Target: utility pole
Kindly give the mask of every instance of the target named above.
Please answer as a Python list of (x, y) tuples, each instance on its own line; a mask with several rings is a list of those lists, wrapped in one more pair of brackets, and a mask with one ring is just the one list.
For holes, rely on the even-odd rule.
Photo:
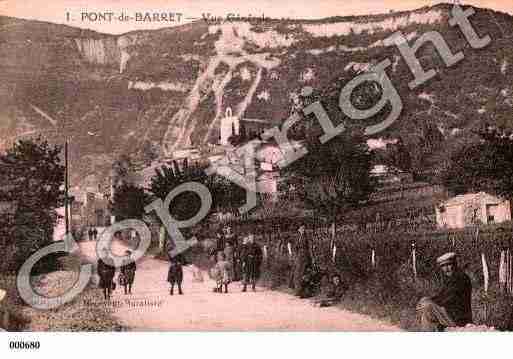
[(67, 237), (69, 234), (70, 221), (69, 216), (69, 184), (68, 153), (68, 139), (66, 138), (65, 142), (65, 146), (64, 150), (65, 154), (65, 231)]

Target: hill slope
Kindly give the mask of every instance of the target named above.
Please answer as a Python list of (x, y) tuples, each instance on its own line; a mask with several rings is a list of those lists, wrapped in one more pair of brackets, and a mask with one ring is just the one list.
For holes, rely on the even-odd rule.
[[(119, 153), (139, 153), (150, 144), (157, 146), (162, 155), (187, 146), (216, 142), (220, 119), (228, 107), (250, 118), (285, 119), (296, 104), (301, 88), (308, 85), (318, 89), (329, 88), (336, 79), (351, 71), (357, 72), (388, 57), (394, 63), (387, 71), (402, 98), (404, 109), (400, 119), (380, 137), (401, 138), (413, 154), (417, 167), (435, 168), (463, 143), (473, 139), (470, 130), (484, 121), (507, 124), (513, 104), (513, 44), (506, 39), (513, 36), (513, 17), (479, 8), (470, 20), (481, 36), (490, 35), (493, 43), (481, 50), (472, 50), (457, 28), (449, 27), (450, 5), (439, 5), (409, 12), (357, 17), (337, 17), (314, 21), (283, 21), (211, 23), (197, 22), (177, 27), (148, 31), (138, 31), (116, 36), (47, 23), (0, 17), (0, 110), (1, 146), (7, 146), (15, 136), (41, 134), (58, 143), (65, 134), (72, 137), (73, 182), (93, 183)], [(407, 86), (413, 77), (396, 47), (384, 47), (383, 40), (399, 29), (412, 41), (428, 31), (436, 30), (442, 34), (454, 53), (463, 49), (466, 59), (448, 69), (430, 44), (423, 46), (417, 55), (425, 68), (436, 68), (440, 74), (412, 92)], [(44, 116), (43, 111), (57, 121), (56, 127)]]

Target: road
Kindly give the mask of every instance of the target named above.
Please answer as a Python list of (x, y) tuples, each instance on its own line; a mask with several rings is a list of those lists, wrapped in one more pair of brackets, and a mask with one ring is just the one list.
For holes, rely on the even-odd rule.
[[(184, 266), (184, 295), (169, 296), (169, 286), (166, 280), (168, 266), (167, 262), (146, 256), (139, 262), (132, 295), (125, 295), (120, 287), (113, 293), (112, 302), (113, 316), (122, 324), (132, 330), (141, 331), (164, 331), (169, 330), (192, 331), (273, 331), (277, 330), (294, 331), (397, 331), (399, 328), (363, 315), (346, 311), (336, 307), (320, 308), (312, 306), (310, 302), (279, 291), (273, 291), (258, 286), (256, 292), (241, 292), (241, 285), (237, 282), (230, 285), (228, 294), (213, 293), (214, 282), (208, 278), (207, 274), (203, 272), (204, 282), (192, 282), (192, 268)], [(80, 242), (80, 248), (83, 256), (89, 261), (96, 263), (95, 242)], [(122, 244), (113, 243), (113, 253), (120, 254), (125, 250)]]

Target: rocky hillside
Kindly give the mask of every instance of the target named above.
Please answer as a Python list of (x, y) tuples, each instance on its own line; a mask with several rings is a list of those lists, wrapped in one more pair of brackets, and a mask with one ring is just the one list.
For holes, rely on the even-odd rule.
[[(492, 43), (481, 51), (470, 48), (458, 29), (448, 25), (450, 5), (440, 5), (415, 11), (358, 17), (337, 17), (313, 21), (267, 21), (211, 23), (201, 21), (177, 27), (148, 31), (138, 31), (115, 36), (55, 24), (0, 17), (0, 145), (6, 147), (16, 135), (32, 136), (39, 133), (59, 143), (65, 135), (72, 137), (73, 182), (92, 181), (121, 153), (139, 153), (152, 144), (163, 154), (188, 146), (215, 142), (218, 136), (219, 120), (230, 106), (235, 113), (251, 118), (285, 119), (297, 103), (300, 90), (307, 85), (319, 89), (327, 88), (349, 71), (364, 72), (370, 64), (389, 58), (393, 64), (387, 71), (403, 100), (404, 109), (400, 119), (374, 142), (378, 144), (400, 137), (412, 152), (418, 166), (431, 167), (442, 163), (453, 150), (472, 137), (470, 130), (484, 121), (504, 124), (510, 121), (513, 103), (513, 18), (508, 15), (478, 8), (470, 19), (479, 34), (492, 36)], [(413, 91), (407, 85), (413, 77), (396, 47), (385, 47), (382, 40), (400, 29), (410, 41), (431, 30), (440, 31), (454, 52), (463, 49), (466, 59), (448, 69), (430, 44), (425, 46), (417, 53), (424, 67), (438, 69), (439, 75)]]

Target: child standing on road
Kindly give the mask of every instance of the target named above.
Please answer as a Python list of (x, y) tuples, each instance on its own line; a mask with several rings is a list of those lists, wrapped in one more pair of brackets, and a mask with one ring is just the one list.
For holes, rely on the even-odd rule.
[(182, 264), (180, 259), (177, 255), (176, 257), (170, 257), (170, 265), (168, 273), (167, 280), (171, 286), (170, 291), (170, 295), (174, 295), (174, 287), (176, 283), (178, 287), (179, 295), (183, 294), (181, 285), (183, 280), (183, 271)]
[(219, 251), (217, 255), (217, 260), (215, 272), (217, 275), (216, 282), (217, 280), (217, 292), (222, 294), (223, 284), (225, 291), (224, 293), (228, 293), (228, 285), (231, 279), (230, 276), (230, 263), (226, 260), (226, 256), (224, 252)]

